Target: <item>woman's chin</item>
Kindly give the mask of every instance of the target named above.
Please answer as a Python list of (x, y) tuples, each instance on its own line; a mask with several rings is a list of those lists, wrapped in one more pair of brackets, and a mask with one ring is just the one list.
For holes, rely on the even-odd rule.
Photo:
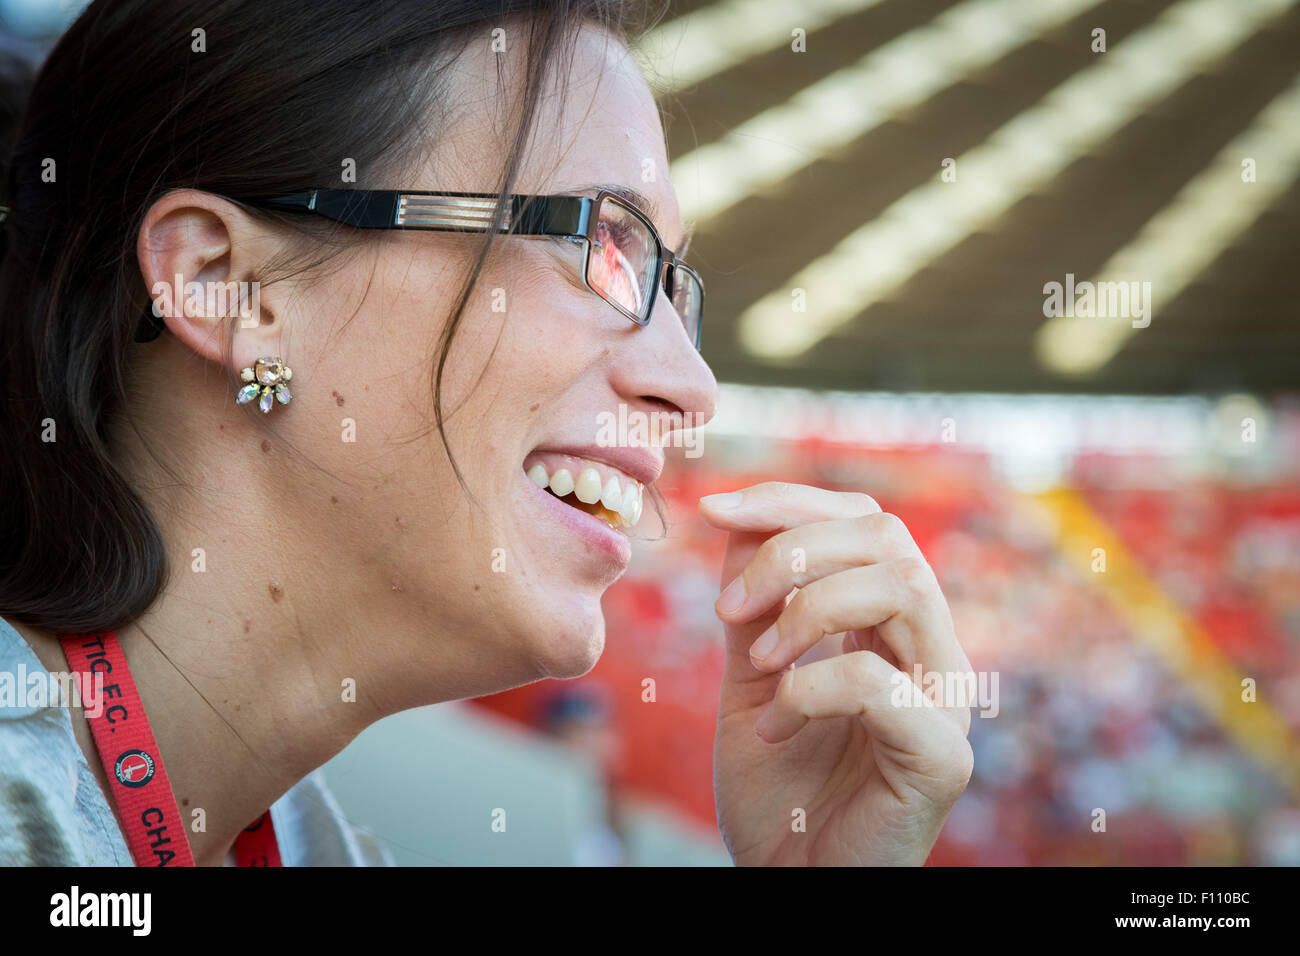
[(605, 623), (599, 595), (589, 598), (576, 598), (544, 615), (538, 615), (531, 632), (532, 651), (540, 676), (558, 679), (569, 679), (582, 676), (594, 667), (603, 651), (605, 642)]

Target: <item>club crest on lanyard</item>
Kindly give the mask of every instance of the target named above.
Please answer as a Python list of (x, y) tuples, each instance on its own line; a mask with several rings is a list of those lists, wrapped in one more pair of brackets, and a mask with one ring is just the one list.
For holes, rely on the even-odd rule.
[(117, 759), (114, 766), (114, 771), (117, 778), (123, 785), (133, 788), (143, 787), (153, 778), (155, 770), (155, 763), (151, 755), (140, 749), (130, 749), (123, 752)]

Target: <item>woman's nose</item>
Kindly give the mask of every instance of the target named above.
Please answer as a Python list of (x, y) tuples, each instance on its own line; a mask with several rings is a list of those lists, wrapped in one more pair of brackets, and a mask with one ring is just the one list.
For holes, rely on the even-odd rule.
[(699, 427), (711, 419), (716, 412), (718, 397), (717, 382), (711, 370), (691, 340), (681, 319), (661, 288), (648, 325), (638, 328), (628, 339), (612, 371), (616, 391), (627, 401), (650, 402), (668, 406), (667, 411), (682, 414), (684, 428)]

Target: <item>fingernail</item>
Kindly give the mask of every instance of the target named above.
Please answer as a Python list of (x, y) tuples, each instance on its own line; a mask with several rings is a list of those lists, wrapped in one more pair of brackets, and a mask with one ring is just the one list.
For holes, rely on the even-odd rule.
[(752, 662), (759, 662), (771, 654), (779, 642), (779, 635), (775, 624), (754, 641), (749, 651)]
[(743, 575), (738, 575), (721, 593), (716, 606), (720, 613), (729, 614), (738, 611), (743, 605), (747, 595)]
[(721, 511), (730, 510), (738, 506), (741, 502), (742, 496), (737, 492), (731, 492), (706, 496), (700, 499), (701, 503), (705, 503), (714, 510)]

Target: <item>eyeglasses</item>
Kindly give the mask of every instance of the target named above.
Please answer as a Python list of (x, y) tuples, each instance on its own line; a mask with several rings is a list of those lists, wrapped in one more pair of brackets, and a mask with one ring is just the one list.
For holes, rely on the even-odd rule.
[[(648, 217), (625, 199), (603, 189), (595, 196), (511, 195), (504, 219), (495, 230), (515, 235), (560, 237), (585, 247), (580, 278), (594, 292), (638, 326), (648, 325), (659, 290), (662, 286), (696, 350), (700, 349), (704, 288), (699, 274), (665, 246)], [(482, 193), (313, 189), (286, 195), (245, 200), (251, 204), (279, 210), (309, 212), (358, 228), (485, 232), (494, 230), (497, 195)]]

